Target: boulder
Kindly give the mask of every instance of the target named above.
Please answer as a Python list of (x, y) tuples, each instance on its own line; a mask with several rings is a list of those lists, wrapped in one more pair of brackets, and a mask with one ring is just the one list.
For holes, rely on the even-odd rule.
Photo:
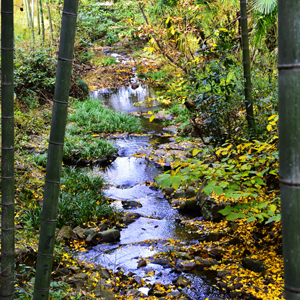
[(172, 187), (167, 187), (167, 189), (166, 187), (164, 191), (166, 195), (170, 195), (174, 192), (174, 188)]
[(180, 207), (179, 208), (180, 211), (192, 211), (194, 213), (198, 212), (198, 215), (201, 216), (201, 207), (199, 203), (196, 199), (191, 199), (193, 200), (187, 200), (181, 203)]
[(86, 241), (88, 244), (95, 241), (95, 238), (96, 240), (98, 236), (97, 235), (98, 233), (96, 229), (91, 228), (89, 229), (88, 229), (84, 231), (84, 235), (86, 236)]
[(201, 207), (203, 219), (206, 221), (215, 221), (217, 222), (223, 219), (224, 217), (219, 211), (225, 208), (226, 205), (229, 205), (225, 203), (216, 203), (216, 201), (205, 194), (201, 192), (197, 192), (196, 199), (200, 206)]
[(196, 192), (195, 188), (194, 188), (190, 186), (190, 188), (189, 186), (186, 190), (186, 198), (191, 198), (196, 196)]
[(204, 259), (198, 256), (195, 256), (195, 262), (197, 262), (197, 264), (203, 267), (209, 267), (213, 265), (217, 265), (219, 264), (217, 260), (213, 259), (215, 260)]
[(132, 223), (137, 219), (141, 217), (141, 214), (137, 213), (129, 213), (125, 215), (123, 221), (124, 219), (124, 223), (127, 225)]
[(175, 192), (173, 196), (174, 199), (186, 198), (186, 192), (182, 190), (179, 190), (175, 191)]
[(99, 237), (100, 235), (101, 242), (115, 242), (119, 240), (120, 240), (120, 231), (117, 229), (110, 229), (99, 233)]
[(77, 236), (79, 239), (84, 239), (85, 237), (85, 233), (84, 235), (85, 230), (82, 228), (78, 226), (74, 228), (73, 231)]
[(131, 200), (132, 201), (123, 200), (122, 203), (124, 209), (133, 208), (138, 208), (142, 207), (142, 203), (141, 205), (139, 202)]
[(96, 298), (99, 299), (112, 300), (116, 299), (113, 292), (112, 291), (108, 291), (106, 287), (104, 285), (100, 284), (99, 286), (99, 284), (95, 287), (94, 292)]
[(58, 235), (58, 239), (70, 239), (73, 233), (72, 228), (69, 226), (63, 226), (61, 230), (59, 231)]
[(263, 262), (256, 259), (253, 259), (252, 256), (247, 257), (243, 258), (242, 263), (242, 264), (245, 268), (258, 273), (263, 272), (267, 269), (265, 267), (263, 263)]
[(137, 268), (145, 267), (147, 264), (148, 263), (144, 260), (142, 260), (138, 263)]
[(182, 275), (180, 275), (177, 279), (175, 283), (176, 286), (186, 287), (190, 285), (191, 283), (191, 281), (189, 279)]

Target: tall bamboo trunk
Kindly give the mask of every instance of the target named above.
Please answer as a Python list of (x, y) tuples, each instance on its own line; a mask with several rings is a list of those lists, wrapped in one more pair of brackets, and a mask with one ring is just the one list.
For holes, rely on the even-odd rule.
[(45, 40), (45, 33), (44, 18), (43, 13), (42, 0), (36, 0), (39, 1), (40, 11), (41, 22), (42, 34), (42, 41), (44, 44)]
[(32, 0), (32, 18), (33, 26), (34, 28), (34, 22), (35, 24), (34, 19), (34, 0)]
[(1, 227), (1, 281), (0, 298), (3, 300), (14, 300), (14, 266), (15, 262), (14, 235), (14, 162), (14, 96), (13, 73), (14, 32), (13, 13), (13, 0), (2, 0), (1, 3), (1, 88), (1, 121), (2, 143), (2, 147), (1, 168), (2, 172), (1, 179), (2, 206)]
[(38, 35), (40, 35), (41, 30), (40, 19), (39, 4), (39, 0), (36, 0), (36, 7), (37, 17), (38, 31)]
[(78, 0), (65, 0), (63, 12), (58, 60), (56, 83), (53, 103), (51, 131), (50, 134), (45, 184), (40, 234), (37, 263), (34, 292), (33, 300), (45, 299), (49, 299), (49, 290), (52, 268), (56, 226), (58, 205), (58, 199), (60, 191), (60, 179), (62, 162), (65, 131), (67, 116), (67, 109), (71, 76), (76, 24), (77, 11), (78, 7)]
[(280, 182), (281, 204), (283, 244), (284, 267), (285, 295), (287, 300), (296, 300), (300, 299), (300, 257), (299, 253), (300, 245), (300, 235), (299, 231), (300, 225), (300, 62), (300, 28), (299, 24), (300, 16), (300, 8), (299, 1), (295, 0), (278, 0), (278, 59), (279, 81), (279, 143), (280, 165)]
[(241, 27), (242, 40), (243, 60), (243, 65), (245, 82), (244, 86), (245, 100), (246, 113), (246, 117), (248, 124), (249, 130), (254, 133), (255, 128), (255, 124), (253, 108), (253, 104), (251, 96), (251, 64), (249, 48), (248, 30), (247, 17), (247, 7), (246, 0), (240, 0), (241, 22), (240, 21)]
[(30, 0), (26, 0), (27, 2), (28, 13), (30, 26), (31, 28), (32, 41), (34, 42), (35, 40), (34, 32), (33, 21), (31, 11)]
[(30, 27), (29, 14), (28, 5), (26, 4), (28, 4), (27, 0), (24, 1), (25, 7), (26, 19), (27, 27)]
[(46, 0), (48, 12), (48, 13), (50, 28), (51, 39), (52, 43), (54, 39), (53, 36), (53, 32), (52, 21), (50, 7), (49, 0)]

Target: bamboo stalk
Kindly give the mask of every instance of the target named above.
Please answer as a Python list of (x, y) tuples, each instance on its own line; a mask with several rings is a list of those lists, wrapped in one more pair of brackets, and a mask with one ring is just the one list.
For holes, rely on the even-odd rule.
[(35, 42), (34, 29), (33, 25), (33, 21), (31, 11), (30, 0), (25, 0), (27, 1), (28, 13), (29, 19), (31, 30), (32, 39), (33, 43)]
[(240, 0), (241, 20), (242, 45), (243, 57), (243, 66), (245, 82), (244, 87), (245, 99), (246, 115), (246, 119), (248, 123), (249, 130), (253, 133), (255, 130), (255, 124), (253, 108), (253, 102), (251, 96), (251, 64), (249, 46), (248, 32), (247, 15), (247, 11), (246, 0)]
[(295, 0), (278, 0), (278, 46), (279, 94), (279, 143), (280, 165), (280, 182), (283, 244), (285, 295), (286, 300), (294, 300), (299, 299), (300, 295), (300, 254), (299, 256), (300, 242), (299, 232), (300, 224), (300, 168), (300, 140), (299, 136), (300, 122), (300, 63), (300, 32), (299, 27), (300, 9), (299, 2)]
[(78, 0), (65, 0), (63, 12), (58, 60), (57, 73), (55, 88), (52, 115), (53, 116), (50, 135), (48, 153), (44, 194), (40, 234), (37, 263), (34, 292), (33, 300), (49, 299), (49, 290), (52, 268), (56, 226), (58, 205), (58, 199), (60, 191), (60, 179), (62, 163), (64, 138), (67, 119), (67, 109), (71, 76), (76, 24), (78, 4)]
[(14, 41), (14, 33), (13, 0), (1, 0), (1, 19), (2, 23), (1, 30), (1, 115), (2, 149), (1, 168), (2, 172), (1, 177), (2, 208), (1, 225), (1, 281), (0, 296), (2, 300), (14, 300), (14, 275), (15, 253), (14, 238), (15, 234), (14, 227), (14, 148), (14, 94), (13, 71)]
[(42, 41), (44, 44), (45, 40), (45, 31), (44, 20), (43, 9), (42, 4), (42, 0), (36, 0), (39, 1), (40, 11), (41, 22), (42, 34)]
[(53, 31), (52, 22), (51, 13), (50, 9), (49, 0), (46, 0), (47, 7), (48, 11), (48, 15), (49, 19), (50, 27), (51, 40), (53, 43), (54, 38), (53, 37)]

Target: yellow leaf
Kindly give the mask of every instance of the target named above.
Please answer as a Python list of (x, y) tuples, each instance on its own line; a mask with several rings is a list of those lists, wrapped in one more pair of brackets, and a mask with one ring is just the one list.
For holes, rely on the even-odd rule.
[(192, 155), (195, 156), (201, 151), (197, 149), (193, 149)]
[(170, 20), (170, 19), (169, 17), (166, 21), (166, 24), (168, 24)]
[(278, 115), (273, 115), (268, 118), (269, 121), (276, 117)]
[(91, 136), (96, 137), (100, 136), (98, 135), (100, 134), (94, 134)]
[(273, 205), (269, 205), (271, 206), (269, 207), (271, 211), (275, 212), (277, 208), (276, 205), (272, 204)]
[(148, 114), (152, 115), (154, 113), (152, 111), (148, 111)]
[(272, 126), (270, 125), (271, 124), (267, 125), (267, 130), (270, 131), (272, 130)]
[(152, 114), (151, 117), (150, 116), (149, 120), (151, 123), (155, 118), (154, 114), (153, 116)]

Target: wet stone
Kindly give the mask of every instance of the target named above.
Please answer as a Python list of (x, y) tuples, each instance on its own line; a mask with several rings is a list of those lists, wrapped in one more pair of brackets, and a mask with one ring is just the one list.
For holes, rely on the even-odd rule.
[(175, 199), (184, 198), (186, 197), (186, 195), (185, 191), (179, 190), (177, 190), (174, 194), (173, 198)]
[(120, 240), (120, 231), (116, 229), (110, 229), (103, 232), (100, 232), (99, 235), (101, 239), (102, 242), (115, 242), (119, 240)]
[(58, 239), (70, 239), (71, 237), (73, 232), (71, 227), (69, 226), (63, 226), (61, 230), (59, 231), (58, 235)]
[(124, 223), (127, 225), (132, 223), (137, 219), (141, 217), (141, 214), (137, 213), (128, 213), (124, 218)]
[(168, 188), (164, 188), (166, 189), (164, 190), (166, 195), (170, 195), (174, 192), (174, 188), (172, 187), (166, 187)]
[(232, 274), (228, 271), (218, 271), (217, 274), (218, 277), (222, 278), (227, 277), (225, 276)]
[(138, 203), (140, 202), (135, 201), (131, 200), (133, 201), (122, 201), (122, 204), (124, 209), (133, 208), (138, 208), (142, 207), (142, 204)]
[(188, 187), (186, 191), (186, 198), (191, 198), (195, 196), (196, 196), (196, 190), (192, 187)]
[(194, 262), (189, 262), (183, 265), (183, 271), (186, 272), (190, 272), (195, 270), (197, 266), (198, 265)]
[(170, 264), (170, 260), (165, 258), (155, 258), (151, 263), (155, 264), (162, 265), (162, 266)]
[(78, 226), (74, 228), (73, 231), (78, 237), (78, 238), (83, 239), (85, 238), (84, 229)]
[(135, 297), (140, 295), (142, 293), (138, 290), (134, 289), (129, 289), (131, 290), (128, 290), (126, 295), (129, 297)]
[(144, 260), (142, 260), (138, 263), (137, 268), (139, 268), (143, 267), (147, 265), (147, 262)]
[(263, 263), (264, 262), (259, 261), (255, 259), (252, 259), (250, 255), (249, 257), (247, 257), (243, 258), (242, 263), (242, 264), (245, 268), (255, 272), (261, 272), (265, 271), (265, 267)]
[(204, 259), (200, 257), (196, 256), (195, 259), (196, 262), (203, 267), (209, 267), (213, 265), (217, 265), (219, 264), (217, 260), (214, 260)]
[(186, 287), (190, 285), (191, 283), (191, 281), (189, 279), (182, 275), (180, 275), (176, 281), (176, 283), (174, 283), (178, 286), (181, 286)]

